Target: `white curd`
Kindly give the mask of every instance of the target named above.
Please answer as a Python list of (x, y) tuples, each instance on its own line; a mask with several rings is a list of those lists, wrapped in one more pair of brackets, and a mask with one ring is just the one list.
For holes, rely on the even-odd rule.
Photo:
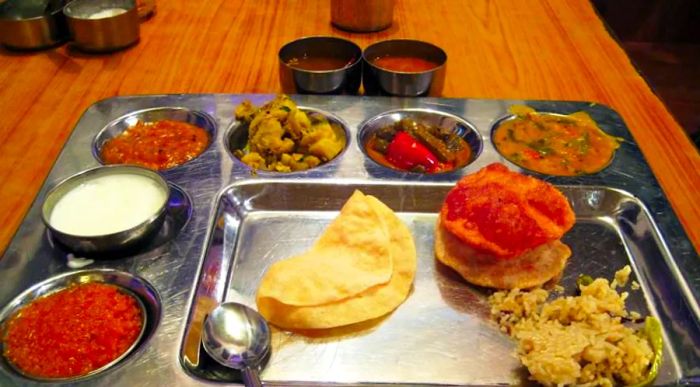
[(99, 19), (116, 16), (124, 13), (128, 11), (126, 9), (118, 8), (110, 8), (108, 9), (104, 9), (100, 11), (90, 14), (89, 18), (92, 19)]
[(130, 229), (140, 224), (156, 213), (167, 199), (167, 192), (152, 179), (145, 176), (133, 174), (111, 174), (93, 178), (75, 187), (66, 193), (59, 199), (49, 217), (49, 223), (56, 229), (67, 234), (83, 236), (93, 236), (110, 234)]

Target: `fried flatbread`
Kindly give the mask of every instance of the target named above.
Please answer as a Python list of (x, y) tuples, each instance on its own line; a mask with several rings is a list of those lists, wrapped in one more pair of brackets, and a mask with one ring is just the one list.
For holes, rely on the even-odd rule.
[(560, 275), (571, 253), (570, 248), (558, 240), (548, 242), (511, 259), (502, 259), (487, 253), (473, 249), (451, 233), (443, 226), (440, 218), (438, 218), (435, 235), (435, 255), (438, 260), (456, 271), (467, 281), (476, 285), (500, 289), (525, 289), (539, 286)]

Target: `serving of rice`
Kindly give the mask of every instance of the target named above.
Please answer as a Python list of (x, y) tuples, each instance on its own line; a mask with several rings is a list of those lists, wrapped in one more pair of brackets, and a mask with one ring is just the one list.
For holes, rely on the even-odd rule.
[(589, 284), (580, 286), (580, 296), (559, 297), (548, 302), (549, 292), (543, 289), (528, 291), (515, 290), (496, 292), (490, 298), (491, 314), (503, 331), (509, 334), (517, 341), (519, 358), (534, 380), (545, 385), (593, 385), (609, 386), (620, 384), (630, 385), (645, 381), (654, 358), (654, 352), (644, 329), (635, 330), (622, 324), (623, 318), (638, 317), (637, 313), (626, 311), (625, 300), (628, 296), (627, 292), (618, 293), (616, 289), (627, 282), (631, 270), (628, 266), (617, 272), (611, 284), (607, 279), (599, 278)]

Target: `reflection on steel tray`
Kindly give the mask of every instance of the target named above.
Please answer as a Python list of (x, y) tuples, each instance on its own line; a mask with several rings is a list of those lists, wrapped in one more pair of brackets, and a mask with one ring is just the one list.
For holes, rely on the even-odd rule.
[[(663, 366), (656, 384), (700, 383), (700, 336), (697, 299), (700, 294), (700, 270), (699, 259), (621, 118), (607, 107), (581, 102), (562, 102), (361, 97), (293, 96), (297, 104), (331, 112), (345, 122), (351, 135), (348, 148), (338, 159), (315, 170), (286, 175), (254, 174), (224, 148), (235, 126), (232, 109), (246, 97), (260, 105), (273, 95), (167, 95), (111, 98), (94, 104), (81, 118), (0, 263), (0, 302), (5, 304), (28, 287), (53, 275), (69, 271), (63, 249), (55, 248), (39, 218), (40, 204), (49, 188), (62, 178), (98, 164), (91, 151), (96, 134), (110, 122), (133, 111), (156, 107), (181, 107), (210, 115), (218, 126), (213, 144), (197, 159), (162, 173), (165, 178), (184, 191), (190, 203), (191, 219), (164, 244), (153, 244), (124, 257), (98, 261), (92, 265), (136, 273), (154, 285), (162, 301), (163, 318), (146, 347), (119, 367), (88, 382), (103, 385), (193, 385), (211, 380), (239, 381), (237, 373), (219, 367), (202, 353), (199, 335), (203, 318), (219, 301), (234, 300), (254, 305), (253, 296), (263, 272), (273, 262), (308, 247), (356, 187), (379, 197), (411, 227), (418, 250), (418, 271), (411, 296), (388, 318), (363, 332), (348, 335), (341, 340), (308, 339), (278, 331), (273, 335), (273, 351), (262, 377), (269, 384), (385, 383), (412, 384), (487, 384), (518, 383), (525, 375), (512, 355), (515, 345), (489, 322), (484, 290), (469, 286), (432, 257), (432, 231), (437, 211), (449, 187), (460, 177), (497, 160), (509, 165), (495, 150), (490, 140), (491, 125), (506, 114), (508, 106), (522, 102), (540, 110), (565, 114), (585, 109), (608, 133), (625, 139), (611, 166), (596, 175), (575, 177), (541, 177), (559, 186), (572, 202), (579, 221), (565, 239), (575, 253), (564, 274), (563, 285), (570, 290), (578, 273), (609, 277), (624, 264), (631, 264), (642, 289), (630, 295), (629, 308), (658, 316), (663, 324), (666, 342)], [(389, 170), (368, 159), (359, 148), (357, 129), (362, 122), (384, 111), (403, 108), (428, 108), (464, 117), (477, 130), (483, 147), (478, 159), (460, 171), (432, 176)], [(0, 374), (0, 385), (27, 385), (26, 381), (8, 371)]]

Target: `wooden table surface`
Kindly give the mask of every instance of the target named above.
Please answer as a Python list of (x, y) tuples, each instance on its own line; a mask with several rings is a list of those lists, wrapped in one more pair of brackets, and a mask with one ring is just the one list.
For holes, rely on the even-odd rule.
[(307, 35), (334, 35), (349, 38), (364, 47), (375, 41), (391, 38), (414, 38), (438, 44), (449, 56), (444, 97), (583, 100), (605, 103), (620, 112), (647, 159), (697, 251), (700, 245), (700, 155), (660, 100), (655, 95), (608, 32), (587, 0), (464, 0), (397, 0), (393, 26), (384, 32), (368, 34), (347, 33), (331, 27), (329, 1), (225, 0), (194, 2), (183, 0), (159, 0), (156, 16), (141, 25), (141, 43), (125, 51), (107, 55), (84, 55), (66, 46), (32, 53), (16, 53), (0, 50), (0, 158), (0, 251), (5, 249), (82, 112), (98, 100), (120, 95), (176, 93), (271, 93), (280, 92), (276, 53), (285, 42)]

